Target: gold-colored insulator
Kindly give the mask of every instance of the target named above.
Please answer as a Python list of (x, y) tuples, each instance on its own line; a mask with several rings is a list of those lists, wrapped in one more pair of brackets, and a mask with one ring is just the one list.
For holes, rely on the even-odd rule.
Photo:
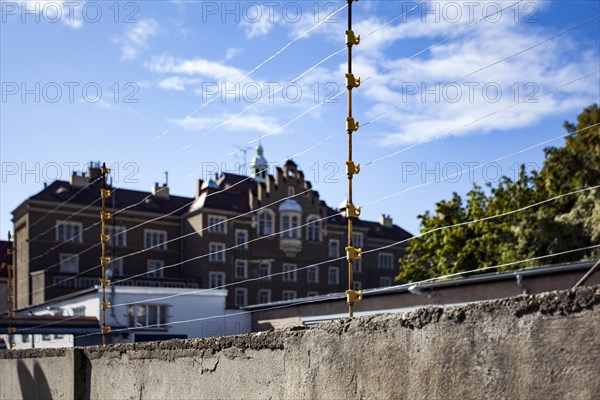
[(103, 198), (107, 198), (111, 197), (111, 191), (108, 189), (101, 188), (100, 190), (101, 192), (101, 197)]
[(111, 214), (110, 212), (102, 211), (101, 213), (100, 211), (101, 220), (105, 222), (111, 219)]
[(111, 303), (109, 302), (101, 302), (101, 305), (104, 310), (105, 310), (111, 307)]
[(360, 173), (360, 164), (356, 164), (352, 161), (347, 161), (346, 164), (346, 173), (349, 175), (355, 175)]
[(111, 260), (111, 258), (109, 257), (100, 257), (101, 264), (105, 266), (109, 264), (110, 264)]
[(111, 170), (109, 167), (103, 166), (101, 168), (101, 173), (104, 174), (108, 174), (112, 171)]
[(351, 30), (347, 30), (346, 33), (346, 43), (348, 46), (359, 45), (360, 43), (360, 35), (356, 36), (354, 32)]
[(355, 121), (353, 117), (348, 117), (346, 121), (346, 130), (350, 132), (355, 132), (359, 130), (359, 122), (357, 121)]
[(346, 217), (349, 218), (358, 218), (360, 215), (361, 211), (360, 207), (356, 207), (355, 205), (349, 203), (347, 204), (346, 205)]
[(110, 239), (110, 235), (106, 234), (101, 234), (100, 237), (102, 242), (108, 242)]
[(362, 257), (362, 249), (349, 246), (345, 248), (346, 252), (346, 258), (349, 260), (360, 260)]
[(101, 286), (105, 288), (106, 287), (110, 286), (110, 282), (111, 282), (110, 280), (102, 279), (100, 279)]
[(347, 303), (351, 304), (362, 301), (363, 296), (362, 291), (348, 290), (346, 290), (347, 299)]
[(101, 327), (102, 333), (103, 334), (107, 334), (111, 332), (111, 327), (109, 326), (103, 326)]
[(344, 76), (346, 76), (346, 87), (350, 90), (353, 88), (359, 88), (361, 84), (361, 78), (356, 78), (353, 73), (348, 73)]

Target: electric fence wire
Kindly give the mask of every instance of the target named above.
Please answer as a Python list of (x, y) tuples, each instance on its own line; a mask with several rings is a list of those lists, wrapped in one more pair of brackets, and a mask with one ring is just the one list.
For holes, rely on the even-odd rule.
[[(319, 27), (340, 12), (345, 9), (348, 5), (346, 4), (327, 16), (327, 17), (299, 35), (286, 44), (280, 49), (256, 66), (235, 84), (239, 84), (249, 77), (269, 62), (274, 59), (295, 43), (306, 36), (314, 30)], [(201, 110), (217, 98), (220, 92), (220, 88), (215, 97), (214, 97), (187, 115), (184, 119), (165, 130), (158, 136), (154, 139), (156, 140), (167, 134), (176, 127), (179, 126)]]
[[(520, 0), (507, 7), (500, 9), (495, 12), (485, 16), (478, 20), (477, 20), (456, 32), (418, 52), (388, 68), (380, 71), (371, 76), (368, 77), (361, 82), (365, 83), (370, 80), (378, 77), (386, 73), (408, 61), (413, 59), (427, 51), (457, 36), (483, 20), (494, 16), (521, 3), (524, 0)], [(346, 92), (340, 91), (339, 93), (309, 108), (287, 123), (279, 127), (274, 129), (267, 133), (247, 142), (247, 144), (252, 144), (265, 138), (273, 135), (284, 129), (308, 113), (320, 107), (324, 104), (328, 103), (345, 93)]]
[[(372, 294), (390, 291), (395, 291), (413, 286), (431, 282), (445, 280), (463, 275), (477, 273), (484, 271), (496, 270), (508, 266), (550, 258), (581, 251), (585, 251), (600, 247), (600, 245), (594, 245), (536, 257), (529, 258), (507, 263), (449, 274), (439, 276), (415, 282), (381, 288), (367, 289), (362, 292), (366, 299)], [(287, 304), (273, 306), (255, 310), (242, 311), (236, 313), (224, 314), (169, 322), (164, 324), (159, 323), (118, 329), (110, 331), (113, 333), (134, 331), (135, 330), (152, 328), (196, 322), (219, 318), (225, 318), (234, 316), (251, 314), (257, 312), (273, 310), (283, 308), (293, 307), (298, 305), (307, 304), (327, 300), (346, 299), (346, 293), (340, 293), (309, 297)], [(80, 338), (101, 335), (101, 333), (91, 333), (79, 336)], [(521, 271), (527, 270), (523, 268)]]
[[(328, 60), (341, 53), (346, 51), (347, 47), (345, 45), (343, 48), (330, 54), (295, 78), (272, 93), (270, 93), (266, 96), (262, 96), (259, 100), (247, 107), (239, 113), (205, 132), (189, 144), (184, 146), (173, 153), (168, 156), (170, 157), (175, 156), (181, 152), (190, 148), (197, 143), (204, 137), (210, 133), (239, 119), (239, 118), (266, 98), (272, 97), (291, 85)], [(270, 136), (276, 133), (290, 125), (308, 113), (324, 104), (328, 103), (340, 95), (346, 92), (341, 92), (336, 95), (328, 99), (326, 99), (305, 111), (285, 124), (279, 127), (256, 140), (249, 141), (248, 144), (254, 143), (264, 137)], [(419, 5), (416, 5), (412, 8), (384, 24), (374, 31), (367, 35), (370, 36), (389, 24), (413, 11)], [(232, 153), (226, 154), (231, 156)], [(348, 5), (346, 3), (345, 9)], [(165, 160), (160, 161), (164, 162)]]
[[(478, 69), (458, 79), (456, 82), (483, 70), (526, 52), (551, 40), (586, 24), (600, 16), (595, 16), (581, 23), (548, 38), (536, 44), (486, 66)], [(427, 141), (410, 146), (388, 155), (368, 162), (365, 166), (370, 165), (374, 163), (401, 153), (411, 148), (440, 139), (451, 134), (457, 130), (477, 122), (482, 119), (518, 105), (524, 103), (524, 101), (512, 105), (506, 108), (487, 115), (479, 119), (447, 133)], [(164, 215), (137, 225), (126, 230), (127, 231), (134, 229), (146, 224), (168, 216), (186, 207), (195, 201), (195, 199), (189, 203), (172, 212), (171, 214)], [(317, 147), (326, 141), (344, 132), (338, 132), (329, 136), (310, 148), (298, 154), (303, 154)], [(382, 115), (364, 124), (363, 127), (367, 126), (379, 120), (408, 105), (403, 106)], [(553, 91), (572, 83), (585, 78), (597, 72), (597, 71), (557, 87), (536, 97), (543, 96)], [(74, 257), (82, 254), (98, 246), (99, 242), (93, 246), (73, 256)], [(77, 276), (93, 270), (99, 268), (99, 265), (79, 273)], [(247, 177), (242, 181), (238, 182), (234, 185), (222, 190), (221, 192), (229, 189), (252, 177)], [(157, 247), (163, 244), (158, 244), (150, 248), (143, 250), (146, 251)], [(57, 263), (47, 269), (51, 269), (61, 264)], [(276, 164), (280, 164), (286, 160), (282, 160)], [(47, 286), (51, 287), (61, 282)], [(317, 185), (314, 189), (322, 185)], [(169, 241), (178, 240), (176, 238)], [(214, 195), (220, 192), (215, 192)], [(121, 231), (121, 234), (126, 233)], [(139, 254), (140, 252), (134, 253)]]
[[(397, 241), (393, 243), (368, 250), (364, 250), (362, 254), (367, 254), (406, 244), (414, 240), (433, 233), (444, 230), (478, 223), (519, 213), (557, 200), (563, 198), (598, 189), (600, 185), (596, 185), (556, 196), (513, 210), (494, 215), (435, 228), (403, 240)], [(110, 306), (113, 308), (173, 298), (188, 294), (199, 293), (217, 289), (221, 289), (250, 282), (262, 280), (292, 272), (296, 272), (329, 263), (346, 259), (342, 255), (341, 257), (330, 259), (291, 270), (279, 272), (258, 277), (230, 283), (207, 289), (198, 289), (173, 295), (149, 299), (143, 301), (118, 304)], [(204, 257), (214, 254), (222, 253), (232, 248), (230, 248), (201, 256)], [(274, 234), (275, 236), (291, 230), (279, 232)], [(125, 279), (119, 282), (127, 280)]]
[[(499, 269), (506, 267), (564, 255), (582, 251), (592, 250), (600, 247), (600, 245), (594, 245), (585, 247), (563, 251), (501, 264), (444, 275), (410, 283), (380, 288), (366, 289), (362, 293), (368, 297), (371, 294), (390, 291), (395, 291), (415, 285), (417, 286), (426, 283), (434, 282), (438, 280), (444, 280), (457, 277), (464, 275)], [(260, 311), (266, 311), (274, 309), (287, 307), (314, 302), (319, 302), (325, 300), (346, 298), (345, 294), (324, 294), (326, 295), (314, 296), (287, 305), (264, 308), (260, 310), (248, 311), (223, 315), (224, 314), (208, 317), (198, 318), (191, 320), (184, 320), (187, 322), (197, 322), (205, 319), (224, 318), (231, 316), (247, 314)], [(19, 330), (19, 333), (27, 332), (44, 327), (50, 326), (81, 318), (81, 316), (74, 316), (60, 320)], [(131, 330), (153, 327), (155, 325), (147, 325), (145, 326), (127, 328)], [(146, 301), (156, 301), (165, 299), (170, 297), (163, 297)], [(514, 271), (516, 273), (527, 270), (526, 268)], [(99, 335), (102, 333), (93, 333), (85, 336)], [(197, 293), (198, 289), (196, 291), (184, 293), (185, 294)], [(216, 288), (211, 289), (199, 289), (202, 290), (216, 290)], [(134, 304), (141, 304), (145, 301), (141, 301)], [(124, 303), (121, 305), (129, 305), (129, 303)], [(182, 321), (174, 321), (180, 323), (185, 323)], [(171, 322), (165, 325), (175, 324)]]
[[(577, 28), (594, 19), (598, 17), (597, 16), (585, 22), (560, 33), (537, 44), (512, 55), (480, 69), (473, 72), (457, 80), (457, 82), (480, 71), (507, 60), (515, 56), (523, 53), (534, 48), (555, 38), (565, 33)], [(488, 18), (506, 9), (507, 8), (499, 10), (495, 13), (486, 16), (462, 29), (461, 31), (457, 32), (443, 40), (423, 50), (405, 60), (411, 59), (433, 47), (446, 41), (450, 38), (455, 36), (462, 32), (469, 27), (477, 23), (486, 18)], [(304, 115), (324, 103), (322, 102), (311, 108), (287, 123), (281, 126), (271, 133), (267, 134), (267, 136), (275, 133), (291, 124), (296, 121)], [(418, 4), (411, 9), (405, 12), (384, 24), (377, 29), (368, 34), (369, 36), (375, 33), (384, 27), (388, 25), (394, 21), (406, 15), (418, 7)], [(345, 48), (333, 53), (303, 73), (297, 78), (292, 81), (288, 85), (305, 75), (310, 71), (315, 68), (322, 63), (335, 55), (345, 50)], [(224, 124), (229, 123), (243, 115), (246, 111), (257, 103), (254, 103), (239, 114), (235, 117), (217, 126), (210, 129), (206, 134), (213, 131)], [(366, 126), (398, 110), (398, 108), (377, 118), (372, 121), (370, 121), (362, 126)], [(174, 211), (173, 213), (179, 211), (184, 208), (189, 204), (186, 204), (181, 208)], [(295, 40), (291, 42), (280, 51), (282, 51), (291, 45)], [(188, 145), (181, 149), (189, 148), (192, 145)], [(336, 136), (340, 133), (337, 133), (329, 137), (329, 138)], [(338, 96), (344, 92), (340, 92), (340, 93), (332, 98), (332, 99)], [(509, 8), (519, 3), (520, 1), (508, 7)], [(375, 76), (379, 75), (379, 73), (371, 77), (367, 78), (367, 80)], [(134, 229), (140, 226), (138, 225), (129, 229)], [(303, 35), (304, 36), (310, 32), (310, 30)], [(247, 143), (252, 143), (257, 140), (254, 140)], [(261, 66), (250, 72), (252, 73)], [(230, 153), (226, 155), (230, 155), (234, 153)], [(318, 144), (324, 143), (323, 141)], [(265, 63), (269, 61), (269, 58)], [(155, 220), (149, 221), (154, 222)], [(285, 86), (284, 87), (279, 90), (282, 90)], [(315, 26), (313, 29), (317, 27)], [(57, 265), (51, 266), (53, 267)]]
[[(502, 160), (522, 153), (559, 139), (590, 128), (599, 125), (595, 124), (575, 132), (567, 133), (528, 147), (519, 151), (479, 165), (472, 168), (468, 168), (451, 175), (441, 178), (441, 180), (445, 180), (459, 176), (467, 172), (484, 167)], [(299, 193), (284, 198), (264, 206), (241, 215), (230, 218), (216, 224), (207, 227), (202, 230), (211, 228), (214, 226), (257, 212), (272, 205), (303, 194), (311, 190), (313, 190), (324, 184), (323, 183)], [(401, 191), (369, 203), (362, 206), (363, 208), (381, 201), (383, 201), (415, 189), (435, 183), (435, 181), (429, 181)], [(575, 82), (598, 72), (598, 70), (592, 73), (572, 81), (558, 87), (563, 87), (568, 84)], [(98, 265), (87, 270), (81, 272), (75, 276), (76, 277), (101, 267)], [(190, 260), (185, 260), (182, 262), (172, 265), (162, 267), (160, 270), (180, 265)], [(366, 165), (370, 165), (378, 161), (390, 157), (386, 156), (371, 161)], [(448, 136), (448, 133), (423, 143), (427, 143)], [(61, 281), (58, 282), (33, 292), (34, 293), (59, 284)], [(139, 254), (152, 249), (148, 248), (134, 253)], [(517, 103), (505, 108), (507, 109), (522, 103)], [(181, 236), (170, 240), (171, 241), (181, 239)], [(183, 236), (189, 236), (197, 232), (192, 232)], [(391, 154), (397, 155), (401, 152), (395, 152)], [(153, 248), (162, 245), (157, 243)], [(151, 273), (152, 271), (141, 274), (144, 275)], [(488, 115), (493, 115), (498, 112), (495, 112)], [(129, 256), (128, 254), (121, 259)], [(471, 124), (472, 122), (465, 125), (466, 126)], [(74, 277), (64, 279), (73, 279)], [(539, 96), (547, 94), (547, 92)], [(337, 177), (342, 177), (342, 174)]]

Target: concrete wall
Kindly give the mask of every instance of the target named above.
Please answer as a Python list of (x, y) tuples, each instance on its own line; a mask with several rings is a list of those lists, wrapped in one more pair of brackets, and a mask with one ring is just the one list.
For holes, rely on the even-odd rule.
[[(140, 399), (183, 398), (317, 398), (462, 399), (545, 398), (594, 399), (600, 391), (600, 286), (485, 302), (447, 309), (430, 307), (406, 314), (388, 314), (339, 320), (310, 329), (300, 327), (263, 333), (195, 340), (183, 340), (74, 349), (73, 363), (82, 365), (71, 386), (55, 365), (50, 366), (48, 350), (0, 352), (0, 398), (36, 397), (21, 394), (31, 383), (30, 374), (17, 373), (25, 365), (34, 377), (36, 364), (39, 378), (34, 385), (55, 388), (61, 384), (86, 398)], [(65, 353), (58, 362), (65, 363), (69, 353)], [(69, 394), (66, 389), (55, 396)]]

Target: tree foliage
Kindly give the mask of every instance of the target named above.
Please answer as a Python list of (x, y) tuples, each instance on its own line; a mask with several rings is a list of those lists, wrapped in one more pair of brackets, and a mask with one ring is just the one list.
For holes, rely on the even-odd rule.
[[(436, 203), (435, 210), (418, 216), (421, 221), (420, 234), (410, 242), (406, 256), (400, 260), (400, 271), (396, 279), (411, 282), (454, 273), (484, 268), (600, 244), (600, 190), (596, 189), (560, 198), (521, 212), (487, 220), (485, 218), (509, 212), (547, 199), (574, 191), (600, 185), (600, 124), (600, 111), (597, 104), (588, 107), (578, 116), (576, 124), (566, 122), (564, 126), (567, 132), (565, 146), (546, 148), (544, 164), (539, 171), (528, 171), (522, 164), (518, 180), (514, 181), (507, 177), (502, 177), (497, 185), (486, 184), (487, 190), (476, 184), (464, 198), (454, 192), (452, 198)], [(600, 251), (570, 253), (525, 264), (512, 264), (499, 269), (506, 270), (559, 262), (573, 261), (600, 256)], [(481, 222), (466, 223), (477, 219), (485, 219)], [(461, 223), (464, 225), (450, 228), (445, 227)]]

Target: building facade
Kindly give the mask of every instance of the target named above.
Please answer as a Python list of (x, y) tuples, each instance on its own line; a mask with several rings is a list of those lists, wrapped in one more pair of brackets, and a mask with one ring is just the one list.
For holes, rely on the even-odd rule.
[[(117, 285), (188, 288), (215, 288), (228, 285), (227, 308), (238, 308), (250, 305), (343, 291), (347, 288), (348, 275), (345, 254), (347, 223), (342, 210), (331, 208), (319, 196), (296, 164), (290, 160), (269, 175), (263, 149), (259, 146), (251, 166), (251, 176), (223, 173), (207, 181), (198, 180), (195, 197), (170, 196), (168, 186), (156, 184), (149, 193), (116, 188), (106, 204), (111, 212), (109, 255), (113, 258), (126, 257), (111, 264), (112, 279)], [(70, 182), (56, 181), (18, 206), (13, 213), (14, 230), (17, 249), (17, 307), (22, 308), (95, 285), (99, 278), (100, 232), (99, 165), (92, 165), (85, 175), (72, 175)], [(353, 284), (356, 290), (392, 285), (398, 258), (404, 254), (404, 245), (394, 245), (383, 251), (366, 254), (356, 267)], [(358, 219), (355, 223), (354, 246), (367, 250), (391, 244), (409, 238), (410, 234), (393, 223), (388, 215), (377, 222)]]

